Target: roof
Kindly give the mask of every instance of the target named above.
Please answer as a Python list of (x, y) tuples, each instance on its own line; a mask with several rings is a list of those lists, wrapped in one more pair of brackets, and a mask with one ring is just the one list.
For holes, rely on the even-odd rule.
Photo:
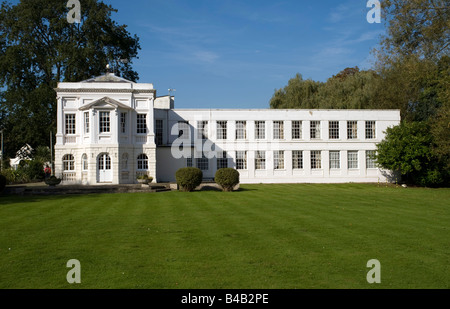
[(80, 83), (90, 83), (101, 82), (101, 83), (108, 82), (134, 83), (134, 82), (128, 80), (115, 75), (114, 73), (106, 73), (106, 74), (95, 77), (83, 81)]
[(104, 97), (102, 98), (97, 100), (83, 106), (78, 109), (83, 110), (87, 110), (94, 106), (101, 105), (99, 106), (109, 105), (114, 108), (131, 109), (131, 107), (118, 101), (113, 99), (109, 97)]

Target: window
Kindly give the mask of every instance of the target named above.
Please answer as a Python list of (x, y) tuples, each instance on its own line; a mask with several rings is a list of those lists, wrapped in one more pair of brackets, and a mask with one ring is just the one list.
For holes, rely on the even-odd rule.
[(227, 121), (217, 121), (217, 139), (224, 140), (228, 139), (227, 138)]
[(74, 156), (70, 154), (67, 154), (63, 156), (63, 170), (66, 171), (74, 171), (75, 169), (75, 165)]
[(137, 169), (140, 170), (147, 170), (148, 168), (148, 158), (146, 154), (140, 154), (137, 159)]
[(246, 125), (246, 121), (236, 121), (236, 139), (246, 139), (247, 137)]
[(310, 124), (310, 138), (313, 139), (320, 139), (320, 121), (311, 121)]
[(110, 112), (101, 111), (103, 112), (99, 112), (99, 133), (109, 133), (110, 131)]
[(348, 168), (351, 169), (357, 169), (358, 167), (358, 151), (348, 151)]
[(329, 152), (329, 156), (330, 168), (333, 169), (339, 169), (340, 167), (340, 151), (331, 151)]
[(376, 138), (375, 121), (366, 121), (365, 124), (365, 138), (368, 139), (374, 139)]
[(163, 143), (163, 120), (159, 119), (156, 119), (155, 124), (155, 141), (156, 145), (162, 145)]
[(65, 114), (65, 134), (76, 134), (76, 115), (74, 114)]
[(339, 121), (329, 121), (329, 139), (339, 139)]
[(255, 121), (255, 139), (265, 139), (265, 121)]
[(147, 123), (146, 114), (137, 114), (137, 133), (140, 134), (146, 134), (147, 132)]
[(321, 151), (311, 151), (311, 169), (321, 169)]
[(122, 170), (128, 170), (128, 153), (124, 153), (122, 156), (122, 163), (121, 161), (122, 166)]
[(189, 139), (190, 137), (190, 130), (189, 125), (187, 121), (179, 121), (178, 124), (178, 138), (183, 139)]
[(236, 154), (236, 169), (241, 170), (246, 170), (247, 168), (247, 151), (237, 151)]
[(99, 170), (111, 170), (111, 159), (109, 155), (107, 154), (100, 154), (98, 158), (98, 164)]
[(207, 139), (208, 137), (208, 121), (198, 121), (197, 124), (197, 138), (202, 139)]
[(284, 151), (280, 150), (273, 152), (274, 165), (274, 169), (283, 169), (285, 168), (284, 163)]
[(299, 150), (295, 150), (293, 151), (292, 152), (292, 163), (293, 169), (303, 169), (303, 151)]
[(260, 170), (266, 169), (265, 162), (266, 164), (265, 151), (256, 151), (255, 162), (255, 169)]
[(282, 121), (274, 121), (273, 124), (273, 135), (274, 139), (284, 139), (284, 122)]
[(357, 139), (357, 121), (347, 121), (347, 139)]
[(203, 153), (202, 158), (197, 158), (196, 160), (197, 168), (198, 168), (203, 171), (207, 171), (209, 168), (209, 164), (208, 157), (207, 159)]
[(193, 161), (191, 157), (187, 157), (186, 160), (186, 166), (189, 167), (193, 167)]
[(292, 121), (292, 139), (301, 139), (302, 137), (302, 121)]
[(126, 132), (127, 117), (127, 113), (125, 112), (121, 112), (120, 115), (120, 132), (123, 134), (127, 133)]
[(223, 168), (227, 168), (228, 166), (228, 162), (227, 155), (225, 151), (221, 152), (219, 152), (217, 158), (217, 169)]
[(90, 125), (89, 112), (84, 112), (84, 133), (87, 134), (90, 132)]
[(374, 150), (367, 150), (366, 153), (366, 168), (377, 168), (376, 165), (376, 160), (375, 155), (376, 157), (376, 151)]
[(82, 169), (83, 171), (87, 171), (88, 169), (88, 161), (87, 154), (83, 154), (82, 157)]

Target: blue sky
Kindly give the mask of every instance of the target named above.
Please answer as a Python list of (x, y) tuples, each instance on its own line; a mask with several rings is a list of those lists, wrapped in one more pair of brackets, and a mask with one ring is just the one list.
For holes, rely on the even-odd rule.
[(140, 38), (141, 48), (139, 58), (134, 60), (133, 67), (139, 74), (139, 82), (154, 83), (158, 96), (167, 95), (169, 88), (175, 88), (175, 107), (180, 108), (267, 108), (275, 89), (284, 87), (290, 79), (300, 72), (304, 79), (323, 81), (347, 67), (359, 66), (362, 70), (372, 67), (370, 51), (378, 44), (380, 35), (384, 33), (384, 24), (367, 23), (367, 0), (319, 0), (315, 1), (297, 0), (281, 1), (253, 0), (139, 0), (135, 1), (105, 0), (119, 12), (113, 14), (113, 19), (119, 23), (128, 25), (128, 31)]

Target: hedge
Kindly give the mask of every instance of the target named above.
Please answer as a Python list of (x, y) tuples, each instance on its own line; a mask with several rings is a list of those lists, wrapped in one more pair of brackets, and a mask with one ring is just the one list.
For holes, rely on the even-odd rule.
[(215, 178), (216, 183), (220, 185), (222, 187), (223, 191), (233, 191), (233, 189), (238, 183), (239, 185), (239, 172), (236, 170), (232, 168), (222, 168), (216, 171)]
[(192, 167), (188, 167), (184, 168), (180, 168), (176, 173), (176, 179), (177, 183), (179, 186), (181, 191), (185, 191), (187, 192), (192, 191), (198, 186), (202, 183), (203, 175), (202, 171), (198, 168)]

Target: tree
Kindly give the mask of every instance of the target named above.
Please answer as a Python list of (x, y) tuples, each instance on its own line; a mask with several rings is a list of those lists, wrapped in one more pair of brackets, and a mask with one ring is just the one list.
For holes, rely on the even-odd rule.
[(310, 79), (304, 80), (300, 74), (298, 74), (293, 78), (288, 81), (288, 85), (281, 89), (276, 90), (273, 96), (270, 101), (270, 107), (273, 108), (283, 109), (294, 108), (318, 108), (315, 96), (319, 89), (322, 83), (314, 81)]
[(424, 186), (436, 186), (445, 183), (449, 176), (448, 170), (443, 167), (443, 163), (436, 155), (433, 151), (434, 144), (433, 137), (430, 133), (429, 125), (425, 122), (409, 122), (403, 121), (400, 125), (387, 129), (385, 139), (377, 145), (377, 154), (376, 158), (377, 162), (381, 167), (394, 171), (398, 171), (407, 182)]
[(384, 0), (382, 4), (383, 15), (385, 18), (387, 26), (387, 35), (382, 39), (383, 55), (392, 59), (414, 55), (428, 59), (437, 59), (450, 53), (450, 28), (448, 22), (450, 19), (450, 7), (447, 0)]
[[(113, 21), (111, 15), (118, 11), (98, 0), (82, 0), (81, 13), (81, 22), (72, 24), (67, 21), (68, 8), (65, 1), (55, 0), (23, 0), (14, 6), (4, 1), (0, 8), (0, 89), (5, 89), (0, 92), (1, 120), (5, 128), (5, 142), (8, 146), (8, 154), (12, 155), (18, 148), (27, 143), (34, 147), (41, 145), (48, 145), (48, 135), (50, 131), (56, 132), (56, 95), (54, 89), (60, 81), (70, 82), (84, 80), (104, 73), (106, 64), (113, 62), (116, 74), (133, 81), (138, 80), (138, 75), (131, 67), (133, 58), (136, 58), (140, 47), (138, 38), (129, 34), (125, 25), (120, 25)], [(129, 59), (125, 64), (117, 59)]]

